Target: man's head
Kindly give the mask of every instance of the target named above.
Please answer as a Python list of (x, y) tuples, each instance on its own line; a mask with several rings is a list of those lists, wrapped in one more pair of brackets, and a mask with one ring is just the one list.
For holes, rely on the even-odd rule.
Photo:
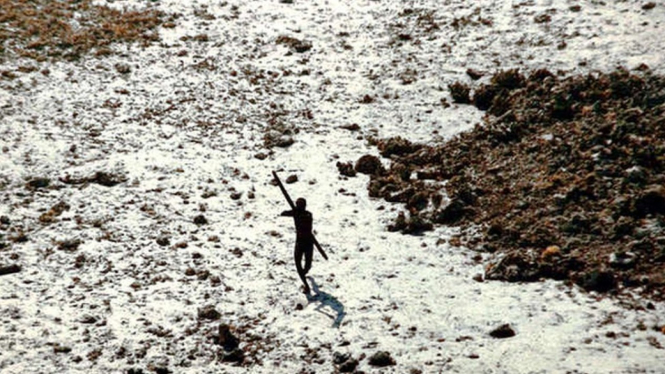
[(301, 210), (305, 210), (306, 208), (306, 200), (303, 198), (298, 198), (295, 203), (296, 207), (296, 209)]

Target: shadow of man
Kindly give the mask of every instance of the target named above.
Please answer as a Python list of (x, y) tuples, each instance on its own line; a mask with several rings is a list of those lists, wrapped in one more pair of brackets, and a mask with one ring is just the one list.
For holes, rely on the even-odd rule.
[(333, 319), (332, 327), (339, 328), (346, 314), (344, 306), (337, 298), (327, 293), (320, 291), (319, 287), (311, 276), (307, 277), (311, 284), (314, 294), (312, 295), (307, 295), (307, 298), (310, 303), (319, 303), (315, 310)]

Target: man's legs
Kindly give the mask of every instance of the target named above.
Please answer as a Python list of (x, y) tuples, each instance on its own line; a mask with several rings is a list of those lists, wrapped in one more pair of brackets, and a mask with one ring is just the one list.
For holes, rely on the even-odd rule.
[(313, 250), (313, 248), (307, 248), (304, 252), (305, 258), (305, 262), (304, 273), (307, 274), (310, 270), (312, 266)]
[[(305, 276), (307, 271), (303, 269), (302, 264), (303, 251), (302, 250), (298, 244), (296, 244), (295, 252), (294, 254), (296, 266), (297, 271), (300, 278), (304, 285), (305, 289), (305, 293), (309, 294), (310, 290), (309, 286), (306, 281)], [(310, 262), (311, 264), (311, 259)]]

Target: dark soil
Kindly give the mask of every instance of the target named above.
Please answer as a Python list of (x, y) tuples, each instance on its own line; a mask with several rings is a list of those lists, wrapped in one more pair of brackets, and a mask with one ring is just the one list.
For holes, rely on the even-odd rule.
[[(665, 296), (665, 79), (651, 73), (646, 66), (632, 72), (622, 69), (612, 72), (560, 78), (545, 70), (537, 70), (526, 76), (515, 70), (497, 72), (488, 83), (474, 88), (470, 103), (487, 112), (484, 122), (442, 145), (413, 144), (402, 138), (374, 140), (382, 155), (391, 159), (391, 170), (362, 168), (356, 171), (370, 173), (369, 194), (406, 205), (409, 214), (401, 214), (388, 229), (414, 234), (439, 225), (461, 226), (460, 242), (475, 250), (496, 253), (486, 270), (486, 278), (513, 281), (532, 281), (544, 278), (570, 280), (589, 290), (612, 292), (624, 287), (634, 288), (658, 299)], [(454, 85), (457, 94), (467, 92), (459, 83)]]

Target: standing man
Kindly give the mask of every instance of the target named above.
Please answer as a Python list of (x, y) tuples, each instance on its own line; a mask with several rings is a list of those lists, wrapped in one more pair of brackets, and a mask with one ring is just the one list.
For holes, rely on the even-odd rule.
[[(314, 243), (315, 240), (312, 231), (313, 218), (311, 213), (306, 210), (306, 200), (303, 198), (298, 198), (293, 209), (282, 212), (280, 216), (286, 216), (293, 217), (296, 229), (296, 240), (294, 257), (298, 274), (304, 285), (304, 292), (310, 294), (310, 289), (305, 277), (311, 268), (313, 255)], [(305, 260), (305, 267), (302, 266), (302, 260), (304, 254)]]

